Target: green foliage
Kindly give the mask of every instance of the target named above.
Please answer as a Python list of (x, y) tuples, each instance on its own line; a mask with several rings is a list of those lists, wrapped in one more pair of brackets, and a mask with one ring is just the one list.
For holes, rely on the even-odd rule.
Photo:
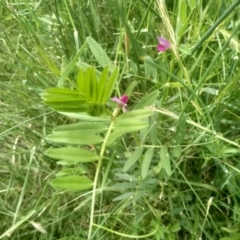
[(64, 165), (68, 164), (69, 165), (80, 162), (89, 162), (96, 161), (98, 158), (98, 156), (92, 152), (89, 151), (84, 149), (71, 147), (65, 147), (63, 148), (52, 148), (46, 151), (45, 154), (50, 157), (52, 158), (64, 160)]
[(150, 164), (153, 157), (154, 152), (154, 148), (149, 148), (145, 153), (143, 158), (142, 165), (141, 170), (142, 168), (142, 174), (141, 172), (142, 179), (146, 178), (147, 174), (149, 170)]
[[(83, 146), (80, 148), (76, 147), (72, 147), (50, 148), (44, 153), (51, 158), (61, 160), (56, 163), (63, 165), (70, 166), (79, 163), (90, 162), (100, 160), (103, 156), (95, 153), (91, 150), (84, 149), (84, 145), (97, 145), (106, 142), (107, 146), (111, 145), (115, 142), (117, 138), (121, 137), (123, 134), (128, 133), (135, 132), (139, 130), (148, 126), (147, 122), (140, 120), (152, 115), (152, 109), (148, 109), (138, 110), (131, 111), (121, 115), (112, 120), (112, 124), (106, 123), (106, 125), (97, 122), (83, 121), (79, 123), (67, 125), (59, 126), (54, 129), (52, 134), (49, 134), (46, 138), (47, 141), (55, 143), (71, 145), (76, 145)], [(56, 187), (61, 187), (62, 185), (64, 189), (71, 190), (84, 190), (93, 185), (89, 184), (85, 185), (85, 180), (81, 188), (81, 178), (77, 178), (77, 182), (73, 188), (69, 182), (69, 186), (67, 181), (73, 182), (75, 178), (63, 178), (62, 173), (53, 180), (52, 185)], [(64, 172), (64, 175), (72, 174), (73, 171), (69, 170)], [(101, 137), (100, 134), (105, 134), (107, 137)], [(101, 152), (106, 150), (105, 149), (103, 144)], [(64, 179), (66, 180), (66, 184), (64, 186)], [(109, 132), (107, 136), (105, 132)], [(151, 156), (148, 160), (151, 161)], [(75, 186), (79, 184), (79, 187)], [(58, 182), (58, 177), (60, 179)]]
[(170, 156), (168, 152), (168, 150), (166, 146), (167, 145), (163, 145), (161, 148), (160, 153), (160, 157), (162, 165), (162, 167), (165, 171), (168, 176), (172, 175), (171, 174), (171, 169)]
[(108, 79), (108, 66), (104, 68), (104, 69), (101, 75), (98, 77), (94, 68), (90, 67), (86, 69), (80, 69), (77, 75), (77, 90), (66, 89), (60, 88), (55, 88), (47, 89), (43, 94), (43, 99), (45, 104), (60, 112), (69, 112), (73, 113), (78, 112), (86, 112), (93, 116), (98, 116), (102, 115), (105, 111), (105, 105), (109, 98), (113, 90), (117, 77), (118, 70), (116, 67), (111, 74)]
[[(239, 108), (239, 48), (239, 0), (201, 1), (192, 0), (168, 1), (117, 1), (113, 0), (101, 1), (34, 1), (0, 1), (1, 52), (0, 79), (0, 139), (1, 143), (0, 206), (1, 218), (0, 239), (31, 239), (35, 240), (72, 239), (156, 239), (160, 240), (201, 239), (239, 239), (239, 175), (240, 171), (239, 156)], [(122, 113), (120, 106), (110, 101), (111, 97), (124, 95), (130, 96), (126, 113)], [(171, 42), (171, 50), (156, 53), (157, 36), (163, 36)], [(112, 117), (114, 111), (118, 116)]]
[(58, 177), (52, 180), (51, 184), (55, 187), (65, 190), (76, 191), (86, 190), (92, 187), (93, 185), (93, 183), (88, 177), (76, 175), (70, 175), (68, 176)]
[(138, 160), (141, 156), (143, 152), (143, 148), (141, 147), (137, 148), (136, 149), (127, 160), (125, 164), (124, 163), (123, 171), (128, 171)]
[(91, 50), (91, 51), (93, 55), (101, 66), (104, 68), (104, 67), (109, 66), (110, 71), (111, 70), (114, 70), (114, 66), (111, 61), (111, 60), (108, 56), (104, 50), (93, 38), (89, 37), (88, 36), (87, 41), (88, 45)]

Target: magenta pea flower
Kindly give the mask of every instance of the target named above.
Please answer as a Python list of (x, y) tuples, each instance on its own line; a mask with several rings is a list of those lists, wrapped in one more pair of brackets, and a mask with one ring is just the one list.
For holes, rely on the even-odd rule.
[(129, 99), (130, 98), (126, 95), (121, 96), (120, 98), (116, 97), (111, 98), (111, 100), (117, 103), (119, 108), (121, 109), (122, 107), (123, 112), (127, 112), (127, 108), (125, 107), (127, 107), (127, 103)]
[(157, 49), (159, 52), (163, 52), (169, 49), (171, 46), (168, 40), (162, 37), (157, 37), (159, 42), (158, 47), (157, 45)]

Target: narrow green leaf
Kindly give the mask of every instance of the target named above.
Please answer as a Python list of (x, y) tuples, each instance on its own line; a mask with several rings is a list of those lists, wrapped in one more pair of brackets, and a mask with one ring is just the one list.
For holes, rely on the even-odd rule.
[(110, 135), (107, 140), (107, 146), (109, 146), (113, 144), (116, 140), (117, 138), (121, 137), (124, 133), (121, 132), (123, 131), (114, 130), (116, 131), (113, 131)]
[(59, 88), (52, 88), (45, 90), (45, 91), (42, 95), (42, 97), (45, 103), (55, 102), (59, 102), (76, 101), (82, 101), (86, 102), (86, 101), (85, 97), (78, 92), (79, 91), (74, 90)]
[(77, 75), (76, 81), (77, 83), (78, 92), (83, 93), (85, 93), (85, 87), (84, 89), (85, 83), (85, 71), (82, 69), (80, 69)]
[(219, 90), (215, 88), (207, 87), (206, 88), (202, 88), (201, 90), (201, 94), (203, 92), (216, 96), (219, 95)]
[(66, 114), (69, 113), (73, 114), (76, 113), (87, 112), (88, 108), (88, 106), (86, 105), (81, 105), (81, 106), (76, 108), (64, 107), (63, 108), (61, 107), (49, 106), (53, 109), (59, 112), (66, 113)]
[(160, 91), (156, 90), (152, 92), (145, 96), (135, 105), (134, 109), (141, 109), (147, 106), (149, 106), (153, 105), (156, 100), (158, 96), (159, 92)]
[(157, 69), (155, 65), (154, 61), (151, 57), (147, 56), (144, 59), (144, 66), (145, 72), (145, 76), (148, 78), (152, 77), (155, 84), (157, 82), (158, 74)]
[(141, 130), (142, 129), (147, 127), (148, 125), (148, 123), (143, 121), (139, 121), (134, 119), (130, 119), (132, 120), (120, 121), (114, 126), (114, 129), (116, 129), (112, 132), (107, 140), (107, 144), (108, 146), (114, 143), (115, 140), (120, 137), (126, 133), (129, 133)]
[(154, 148), (148, 148), (144, 155), (142, 164), (141, 169), (141, 175), (143, 180), (146, 177), (149, 170), (149, 168), (151, 161), (153, 157), (154, 152)]
[(136, 81), (131, 81), (131, 82), (125, 92), (126, 95), (130, 97), (132, 95), (133, 89), (136, 88), (134, 87), (140, 83)]
[(154, 145), (157, 143), (158, 129), (158, 115), (160, 114), (156, 113), (155, 114), (154, 113), (150, 119), (149, 130), (149, 135), (151, 143)]
[(101, 101), (102, 103), (106, 103), (109, 99), (112, 93), (115, 86), (115, 83), (117, 79), (118, 75), (118, 71), (119, 71), (117, 67), (116, 67), (111, 74), (111, 75), (108, 80), (104, 91), (103, 90), (104, 95), (103, 93)]
[(76, 131), (80, 130), (85, 132), (88, 133), (99, 133), (104, 131), (108, 129), (109, 128), (105, 125), (97, 122), (82, 122), (80, 123), (72, 124), (59, 126), (55, 128), (54, 128), (53, 132), (64, 131)]
[(182, 52), (183, 53), (188, 54), (186, 55), (191, 55), (192, 53), (190, 48), (189, 47), (189, 46), (181, 44), (178, 48), (178, 50)]
[(83, 111), (87, 109), (85, 105), (87, 101), (86, 98), (81, 95), (78, 91), (74, 90), (58, 88), (50, 88), (52, 89), (47, 89), (42, 96), (43, 99), (45, 104), (49, 106), (58, 111), (71, 111), (78, 112)]
[(163, 167), (162, 165), (162, 161), (159, 161), (158, 165), (154, 168), (154, 172), (157, 174), (159, 174)]
[(133, 192), (127, 192), (125, 193), (120, 195), (114, 198), (112, 201), (118, 201), (126, 199), (133, 198), (134, 194)]
[(56, 188), (59, 188), (64, 190), (77, 191), (86, 190), (92, 188), (93, 183), (92, 180), (85, 176), (84, 176), (70, 175), (72, 176), (68, 176), (58, 177), (56, 178), (51, 181), (51, 185)]
[(165, 239), (164, 238), (165, 235), (166, 237), (165, 233), (166, 231), (164, 227), (163, 227), (159, 224), (159, 220), (156, 221), (156, 223), (153, 219), (151, 222), (151, 223), (153, 227), (157, 229), (156, 233), (155, 234), (155, 238), (159, 240)]
[(69, 89), (67, 88), (48, 88), (50, 89), (47, 89), (46, 88), (45, 93), (54, 94), (54, 93), (59, 94), (77, 94), (77, 95), (79, 94), (78, 91)]
[(143, 147), (138, 147), (140, 148), (137, 148), (127, 160), (125, 164), (124, 163), (123, 171), (128, 171), (137, 161), (141, 156), (143, 151)]
[(65, 168), (64, 170), (60, 171), (54, 175), (57, 177), (60, 177), (69, 175), (74, 173), (74, 169), (72, 168)]
[(65, 70), (62, 71), (62, 73), (61, 77), (58, 82), (58, 87), (63, 86), (66, 79), (70, 73), (76, 65), (76, 63), (78, 60), (80, 56), (83, 52), (86, 46), (87, 42), (88, 41), (86, 41), (79, 50), (74, 57), (70, 63), (66, 66)]
[(168, 226), (169, 231), (173, 233), (178, 232), (181, 228), (180, 224), (178, 223), (174, 223)]
[(147, 126), (145, 128), (141, 129), (139, 134), (139, 138), (141, 142), (141, 144), (144, 144), (147, 139), (149, 139), (149, 122), (150, 118), (148, 117), (144, 119), (144, 122), (148, 123), (147, 124)]
[(127, 119), (119, 121), (115, 121), (117, 122), (115, 123), (113, 129), (115, 129), (122, 132), (123, 133), (128, 133), (137, 131), (148, 126), (148, 123), (144, 121), (134, 119)]
[(132, 119), (139, 120), (144, 119), (150, 116), (153, 112), (153, 108), (145, 108), (143, 109), (137, 110), (133, 110), (120, 115), (120, 116), (117, 117), (116, 120), (117, 121), (127, 120)]
[[(181, 83), (177, 82), (168, 82), (162, 86), (165, 88), (167, 87), (170, 88), (182, 88), (183, 86)], [(179, 94), (176, 94), (167, 101), (170, 102), (174, 99), (179, 97)]]
[(107, 82), (108, 78), (108, 66), (106, 66), (103, 70), (99, 80), (98, 83), (98, 97), (97, 101), (104, 104), (105, 102), (104, 94), (105, 92)]
[(90, 134), (86, 132), (83, 130), (77, 130), (75, 131), (60, 131), (54, 132), (54, 133), (47, 136), (46, 139), (48, 141), (59, 143), (74, 144), (83, 144), (85, 145), (98, 144), (102, 142), (104, 142), (103, 141), (102, 137), (99, 136), (94, 134)]
[(95, 5), (93, 1), (89, 1), (88, 4), (90, 5), (91, 13), (91, 17), (93, 21), (93, 26), (92, 28), (94, 32), (98, 33), (102, 30), (100, 28), (101, 24), (101, 20), (99, 19), (98, 6), (96, 6), (97, 10), (96, 12), (96, 10), (94, 5)]
[(176, 133), (175, 136), (175, 140), (177, 144), (181, 144), (181, 143), (183, 140), (185, 136), (186, 130), (186, 119), (185, 114), (182, 114), (181, 118), (178, 120)]
[(169, 177), (171, 174), (171, 168), (170, 157), (168, 152), (168, 148), (165, 146), (167, 145), (163, 145), (161, 148), (160, 153), (160, 157), (162, 164), (163, 170), (164, 168), (166, 173)]
[(187, 5), (186, 0), (179, 0), (178, 3), (178, 13), (177, 20), (176, 29), (175, 31), (178, 37), (180, 38), (184, 32), (184, 31), (187, 26)]
[(94, 161), (98, 159), (98, 156), (94, 153), (90, 151), (84, 149), (72, 147), (64, 147), (62, 148), (51, 148), (46, 151), (45, 152), (44, 154), (52, 158), (57, 159), (65, 160), (70, 161), (73, 163), (84, 162), (90, 162)]
[(125, 173), (117, 172), (119, 173), (115, 173), (115, 176), (121, 180), (128, 181), (130, 181), (130, 186), (134, 186), (136, 185), (132, 185), (137, 183), (136, 182), (140, 181), (139, 180), (138, 178), (132, 175), (130, 175), (126, 173)]
[(131, 189), (131, 188), (136, 186), (136, 182), (132, 182), (132, 181), (128, 179), (129, 180), (127, 180), (124, 182), (113, 184), (110, 188), (114, 191), (120, 191), (124, 190)]
[(178, 14), (179, 14), (180, 20), (182, 24), (182, 25), (186, 25), (185, 24), (187, 21), (187, 5), (186, 0), (180, 0), (179, 2), (179, 6), (180, 6)]
[(98, 103), (98, 84), (94, 69), (95, 68), (91, 68), (89, 83), (89, 88), (90, 98), (94, 103)]
[(87, 101), (87, 100), (83, 98), (77, 97), (70, 97), (66, 98), (63, 96), (62, 96), (58, 98), (50, 98), (46, 100), (44, 100), (44, 103), (47, 105), (54, 106), (58, 106), (58, 105), (63, 107), (65, 104), (70, 108), (75, 108), (88, 102)]
[(86, 71), (84, 76), (82, 80), (79, 77), (79, 82), (80, 80), (84, 83), (81, 83), (83, 91), (86, 96), (88, 100), (94, 103), (97, 103), (98, 92), (97, 85), (98, 87), (97, 77), (96, 79), (95, 69), (93, 67), (89, 67)]
[(233, 234), (238, 232), (240, 230), (237, 228), (233, 228), (221, 227), (222, 230), (228, 233)]
[(131, 71), (132, 73), (133, 71), (134, 75), (137, 75), (138, 73), (138, 68), (136, 63), (129, 59), (128, 63)]
[(65, 102), (45, 102), (46, 105), (58, 111), (63, 111), (70, 112), (68, 111), (77, 112), (84, 112), (88, 109), (88, 105), (84, 103), (86, 103), (86, 101), (69, 101)]
[(194, 8), (196, 8), (197, 5), (196, 0), (187, 0), (188, 4), (192, 11)]
[(225, 237), (219, 239), (221, 240), (239, 240), (240, 238), (240, 233), (237, 233), (229, 237)]
[(181, 156), (182, 148), (180, 145), (176, 145), (178, 146), (173, 147), (171, 152), (173, 157), (178, 158)]
[(64, 73), (68, 64), (69, 64), (69, 62), (66, 55), (63, 55), (62, 57), (61, 70), (60, 72), (61, 74), (62, 77)]
[(98, 62), (100, 66), (104, 67), (109, 65), (109, 69), (112, 70), (114, 69), (114, 66), (111, 60), (108, 56), (104, 49), (92, 38), (90, 37), (88, 37), (87, 40), (88, 45), (92, 53)]
[[(84, 62), (82, 62), (81, 60), (77, 62), (77, 65), (79, 68), (81, 72), (83, 70), (84, 73), (89, 67), (93, 67), (92, 66)], [(101, 76), (101, 72), (96, 69), (94, 69), (95, 71), (96, 76), (99, 77)]]
[(91, 73), (92, 67), (91, 67), (87, 69), (85, 73), (84, 80), (84, 92), (86, 96), (88, 99), (89, 100), (91, 99), (90, 90), (90, 83)]
[(140, 45), (138, 40), (135, 35), (136, 34), (133, 34), (127, 21), (125, 20), (127, 19), (122, 20), (124, 23), (125, 21), (125, 27), (131, 44), (132, 48), (133, 51), (137, 58), (139, 59), (143, 57), (145, 55), (143, 49)]
[(109, 122), (110, 124), (111, 118), (108, 116), (100, 116), (102, 117), (91, 116), (85, 113), (72, 113), (64, 112), (60, 112), (61, 114), (74, 118), (79, 119), (85, 121), (102, 122), (107, 122), (105, 123)]

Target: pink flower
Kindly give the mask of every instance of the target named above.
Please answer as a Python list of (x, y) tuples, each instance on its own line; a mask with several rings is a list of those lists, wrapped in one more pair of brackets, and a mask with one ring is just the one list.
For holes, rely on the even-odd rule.
[(127, 107), (127, 103), (129, 99), (130, 98), (126, 95), (121, 96), (120, 98), (116, 97), (111, 98), (111, 100), (117, 103), (120, 109), (121, 107), (123, 111), (123, 112), (127, 112), (127, 108), (125, 107)]
[(169, 41), (162, 37), (157, 37), (159, 42), (158, 47), (157, 45), (157, 49), (159, 52), (163, 52), (169, 49), (171, 46), (169, 42)]

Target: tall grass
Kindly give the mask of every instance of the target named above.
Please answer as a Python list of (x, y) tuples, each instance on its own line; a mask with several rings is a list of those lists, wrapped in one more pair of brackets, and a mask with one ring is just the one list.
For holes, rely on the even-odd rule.
[[(90, 214), (94, 214), (93, 230), (89, 239), (216, 239), (229, 240), (240, 239), (239, 217), (240, 213), (239, 200), (239, 178), (240, 174), (239, 155), (239, 80), (240, 70), (239, 66), (240, 36), (239, 20), (240, 16), (239, 1), (222, 0), (218, 1), (189, 0), (169, 1), (119, 1), (112, 0), (102, 1), (65, 1), (22, 1), (1, 1), (0, 6), (0, 52), (0, 124), (1, 161), (0, 176), (0, 239), (48, 239), (87, 239)], [(159, 90), (159, 96), (155, 104), (155, 112), (149, 122), (151, 127), (146, 131), (141, 131), (139, 135), (128, 135), (119, 140), (109, 152), (108, 159), (103, 164), (94, 213), (90, 213), (92, 192), (65, 192), (54, 189), (48, 184), (59, 168), (55, 161), (42, 154), (51, 145), (44, 140), (54, 127), (75, 121), (56, 113), (42, 103), (41, 94), (47, 88), (56, 87), (65, 67), (73, 58), (89, 36), (96, 40), (120, 69), (120, 77), (115, 90), (118, 94), (128, 92), (130, 96), (129, 110), (133, 108), (142, 97), (155, 90)], [(127, 172), (123, 172), (123, 166), (131, 154), (139, 147), (154, 149), (147, 177), (141, 180), (142, 162), (138, 162)], [(158, 54), (156, 47), (158, 43), (156, 36), (163, 36), (171, 41), (171, 50)], [(102, 70), (89, 49), (85, 48), (79, 60)], [(166, 152), (171, 164), (170, 172), (162, 171), (166, 167), (162, 148)], [(65, 86), (69, 88), (74, 80), (74, 71), (69, 74)]]

